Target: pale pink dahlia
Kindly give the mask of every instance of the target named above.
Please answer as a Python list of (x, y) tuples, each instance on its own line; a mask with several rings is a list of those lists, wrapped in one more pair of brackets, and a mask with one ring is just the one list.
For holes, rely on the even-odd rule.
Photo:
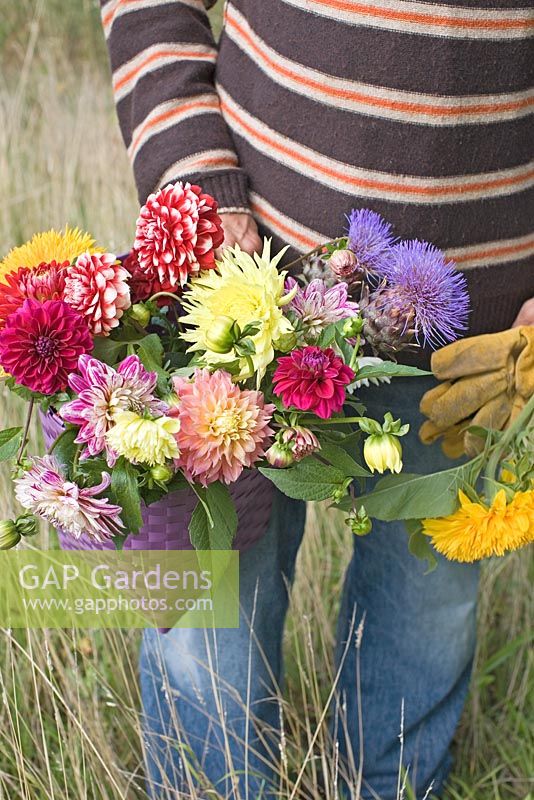
[(111, 476), (103, 471), (101, 483), (91, 488), (83, 488), (66, 478), (58, 461), (51, 454), (41, 458), (34, 459), (32, 466), (21, 478), (14, 480), (16, 497), (23, 507), (57, 527), (71, 534), (78, 540), (83, 533), (100, 542), (121, 534), (124, 527), (120, 517), (121, 507), (111, 504), (106, 497), (96, 498), (111, 484)]
[(113, 328), (117, 327), (124, 311), (131, 305), (128, 281), (129, 273), (112, 253), (92, 253), (86, 252), (79, 256), (73, 266), (69, 268), (65, 281), (64, 300), (85, 318), (91, 332), (95, 335), (108, 335)]
[(302, 327), (307, 341), (314, 341), (328, 325), (358, 314), (358, 305), (348, 299), (348, 287), (346, 283), (339, 283), (329, 289), (323, 279), (312, 280), (306, 287), (299, 287), (295, 278), (288, 277), (286, 281), (286, 291), (289, 292), (298, 287), (295, 296), (287, 308), (299, 320)]
[(274, 393), (280, 397), (287, 408), (293, 407), (305, 411), (309, 411), (324, 419), (331, 417), (333, 413), (341, 411), (345, 400), (345, 388), (354, 378), (354, 371), (330, 348), (322, 349), (317, 346), (309, 346), (293, 351), (290, 355), (279, 358), (277, 367), (273, 377)]
[(215, 267), (214, 251), (222, 242), (224, 237), (220, 218), (217, 212), (217, 204), (211, 196), (203, 194), (199, 186), (178, 182), (150, 195), (141, 210), (137, 223), (134, 247), (138, 255), (136, 282), (150, 287), (151, 291), (156, 292), (162, 288), (167, 291), (183, 287), (191, 275), (196, 275), (201, 270)]
[(114, 424), (114, 420), (117, 414), (123, 411), (148, 412), (153, 416), (161, 416), (167, 409), (167, 405), (155, 397), (157, 375), (146, 371), (138, 356), (132, 355), (123, 360), (115, 369), (94, 358), (87, 356), (80, 357), (78, 364), (78, 374), (72, 374), (69, 378), (69, 386), (79, 396), (61, 407), (60, 414), (65, 421), (81, 427), (75, 442), (86, 445), (81, 458), (98, 455), (105, 450), (109, 466), (115, 463), (117, 454), (107, 446), (106, 434)]
[(269, 425), (275, 406), (265, 403), (263, 394), (258, 391), (244, 390), (233, 384), (229, 373), (221, 370), (211, 374), (208, 370), (196, 370), (191, 381), (180, 377), (174, 378), (174, 386), (178, 399), (177, 406), (170, 411), (180, 419), (180, 429), (176, 436), (180, 452), (177, 464), (189, 480), (199, 482), (205, 486), (217, 480), (229, 484), (235, 481), (246, 467), (250, 467), (264, 456), (265, 449), (273, 432)]

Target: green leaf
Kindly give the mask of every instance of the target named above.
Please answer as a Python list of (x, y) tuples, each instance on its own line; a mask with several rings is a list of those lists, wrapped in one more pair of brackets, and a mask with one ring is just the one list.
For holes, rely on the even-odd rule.
[(137, 347), (138, 355), (146, 369), (157, 374), (158, 378), (158, 388), (161, 393), (165, 394), (168, 390), (168, 375), (162, 365), (163, 363), (164, 351), (160, 338), (157, 334), (154, 333), (142, 338)]
[(20, 448), (22, 440), (22, 427), (14, 427), (6, 429), (0, 431), (0, 461), (5, 461), (15, 456)]
[(336, 467), (323, 464), (311, 456), (286, 469), (279, 469), (260, 467), (260, 472), (273, 482), (275, 486), (288, 496), (294, 499), (313, 501), (325, 500), (332, 497), (335, 491), (344, 485), (347, 477), (344, 472)]
[(373, 378), (378, 379), (382, 377), (404, 377), (427, 376), (433, 373), (418, 368), (389, 361), (384, 361), (382, 364), (364, 366), (356, 372), (356, 381)]
[(73, 463), (78, 445), (74, 441), (78, 433), (78, 428), (74, 427), (69, 427), (61, 433), (52, 446), (51, 451), (57, 459), (69, 477), (72, 477), (71, 472)]
[[(205, 490), (198, 490), (202, 497), (203, 502), (199, 501), (193, 513), (189, 527), (189, 531), (192, 544), (198, 550), (230, 550), (237, 530), (238, 519), (234, 504), (227, 487), (219, 482), (211, 483)], [(211, 524), (207, 513), (206, 506), (208, 507), (214, 524)]]
[(371, 477), (371, 473), (361, 465), (353, 459), (351, 455), (342, 447), (331, 443), (321, 441), (321, 449), (317, 455), (325, 459), (335, 467), (342, 471), (345, 476), (358, 477)]
[(405, 520), (405, 526), (410, 536), (408, 547), (410, 553), (419, 559), (427, 561), (427, 569), (425, 574), (431, 573), (437, 566), (437, 559), (434, 551), (432, 547), (430, 538), (423, 533), (422, 526), (420, 520)]
[(479, 475), (483, 462), (483, 457), (479, 456), (470, 462), (454, 468), (428, 475), (409, 474), (391, 475), (379, 480), (374, 490), (358, 499), (358, 503), (364, 504), (369, 516), (384, 521), (415, 519), (445, 516), (454, 512), (458, 505), (458, 491), (465, 483), (473, 485)]
[(108, 337), (95, 337), (94, 340), (92, 355), (99, 360), (111, 366), (115, 366), (119, 362), (125, 357), (127, 345), (124, 341), (116, 341)]
[(142, 525), (141, 506), (141, 499), (137, 477), (137, 473), (133, 465), (122, 456), (115, 465), (111, 473), (112, 479), (110, 490), (113, 501), (122, 508), (121, 518), (125, 526), (125, 528), (129, 533), (136, 534)]

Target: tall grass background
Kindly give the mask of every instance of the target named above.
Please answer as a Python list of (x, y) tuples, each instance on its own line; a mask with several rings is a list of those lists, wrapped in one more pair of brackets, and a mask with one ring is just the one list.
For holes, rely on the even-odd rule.
[[(29, 237), (33, 232), (70, 223), (87, 229), (111, 250), (121, 251), (131, 243), (137, 207), (134, 185), (114, 113), (106, 53), (96, 3), (89, 0), (0, 0), (0, 255)], [(0, 630), (0, 798), (12, 800), (80, 800), (145, 798), (136, 669), (139, 633), (134, 631), (12, 631)], [(534, 761), (532, 653), (532, 556), (526, 551), (484, 566), (479, 605), (479, 644), (469, 700), (454, 745), (455, 765), (446, 796), (447, 800), (532, 800)], [(336, 755), (324, 722), (333, 678), (332, 658), (334, 625), (343, 573), (351, 551), (351, 535), (322, 510), (312, 510), (299, 560), (285, 640), (287, 683), (282, 702), (287, 735), (282, 743), (281, 798), (335, 798)], [(0, 388), (2, 426), (20, 424), (23, 409), (17, 400)], [(6, 469), (0, 475), (1, 518), (16, 510)], [(40, 447), (38, 430), (32, 429), (32, 445)], [(409, 785), (398, 794), (410, 800)], [(219, 25), (219, 6), (214, 11), (214, 24)]]

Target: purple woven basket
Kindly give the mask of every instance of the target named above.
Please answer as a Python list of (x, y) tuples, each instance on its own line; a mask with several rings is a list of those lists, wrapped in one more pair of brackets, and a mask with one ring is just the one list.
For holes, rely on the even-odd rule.
[[(143, 525), (137, 535), (130, 534), (125, 541), (124, 550), (181, 550), (192, 549), (188, 529), (189, 522), (197, 502), (195, 494), (188, 488), (168, 494), (159, 501), (148, 506), (142, 505)], [(255, 544), (265, 533), (270, 519), (274, 489), (272, 483), (256, 470), (246, 470), (241, 476), (229, 489), (235, 504), (238, 517), (238, 527), (232, 548), (243, 552)], [(78, 540), (58, 529), (59, 542), (62, 548), (72, 550), (101, 549), (115, 550), (113, 542), (98, 543), (83, 534)], [(57, 414), (51, 413), (40, 415), (45, 445), (48, 449), (64, 428)]]

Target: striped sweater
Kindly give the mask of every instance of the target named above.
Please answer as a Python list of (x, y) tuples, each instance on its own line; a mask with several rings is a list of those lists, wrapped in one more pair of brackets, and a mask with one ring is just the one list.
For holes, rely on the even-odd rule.
[(193, 180), (215, 196), (223, 210), (251, 208), (263, 233), (301, 253), (342, 232), (344, 216), (352, 207), (367, 207), (383, 213), (403, 238), (425, 238), (445, 250), (466, 273), (472, 298), (471, 334), (509, 328), (523, 301), (534, 295), (534, 7), (526, 0), (423, 2), (416, 0), (230, 0), (225, 7), (223, 31), (218, 47), (214, 41), (203, 0), (102, 0), (102, 18), (109, 48), (119, 123), (133, 166), (141, 202), (154, 189), (176, 179)]

